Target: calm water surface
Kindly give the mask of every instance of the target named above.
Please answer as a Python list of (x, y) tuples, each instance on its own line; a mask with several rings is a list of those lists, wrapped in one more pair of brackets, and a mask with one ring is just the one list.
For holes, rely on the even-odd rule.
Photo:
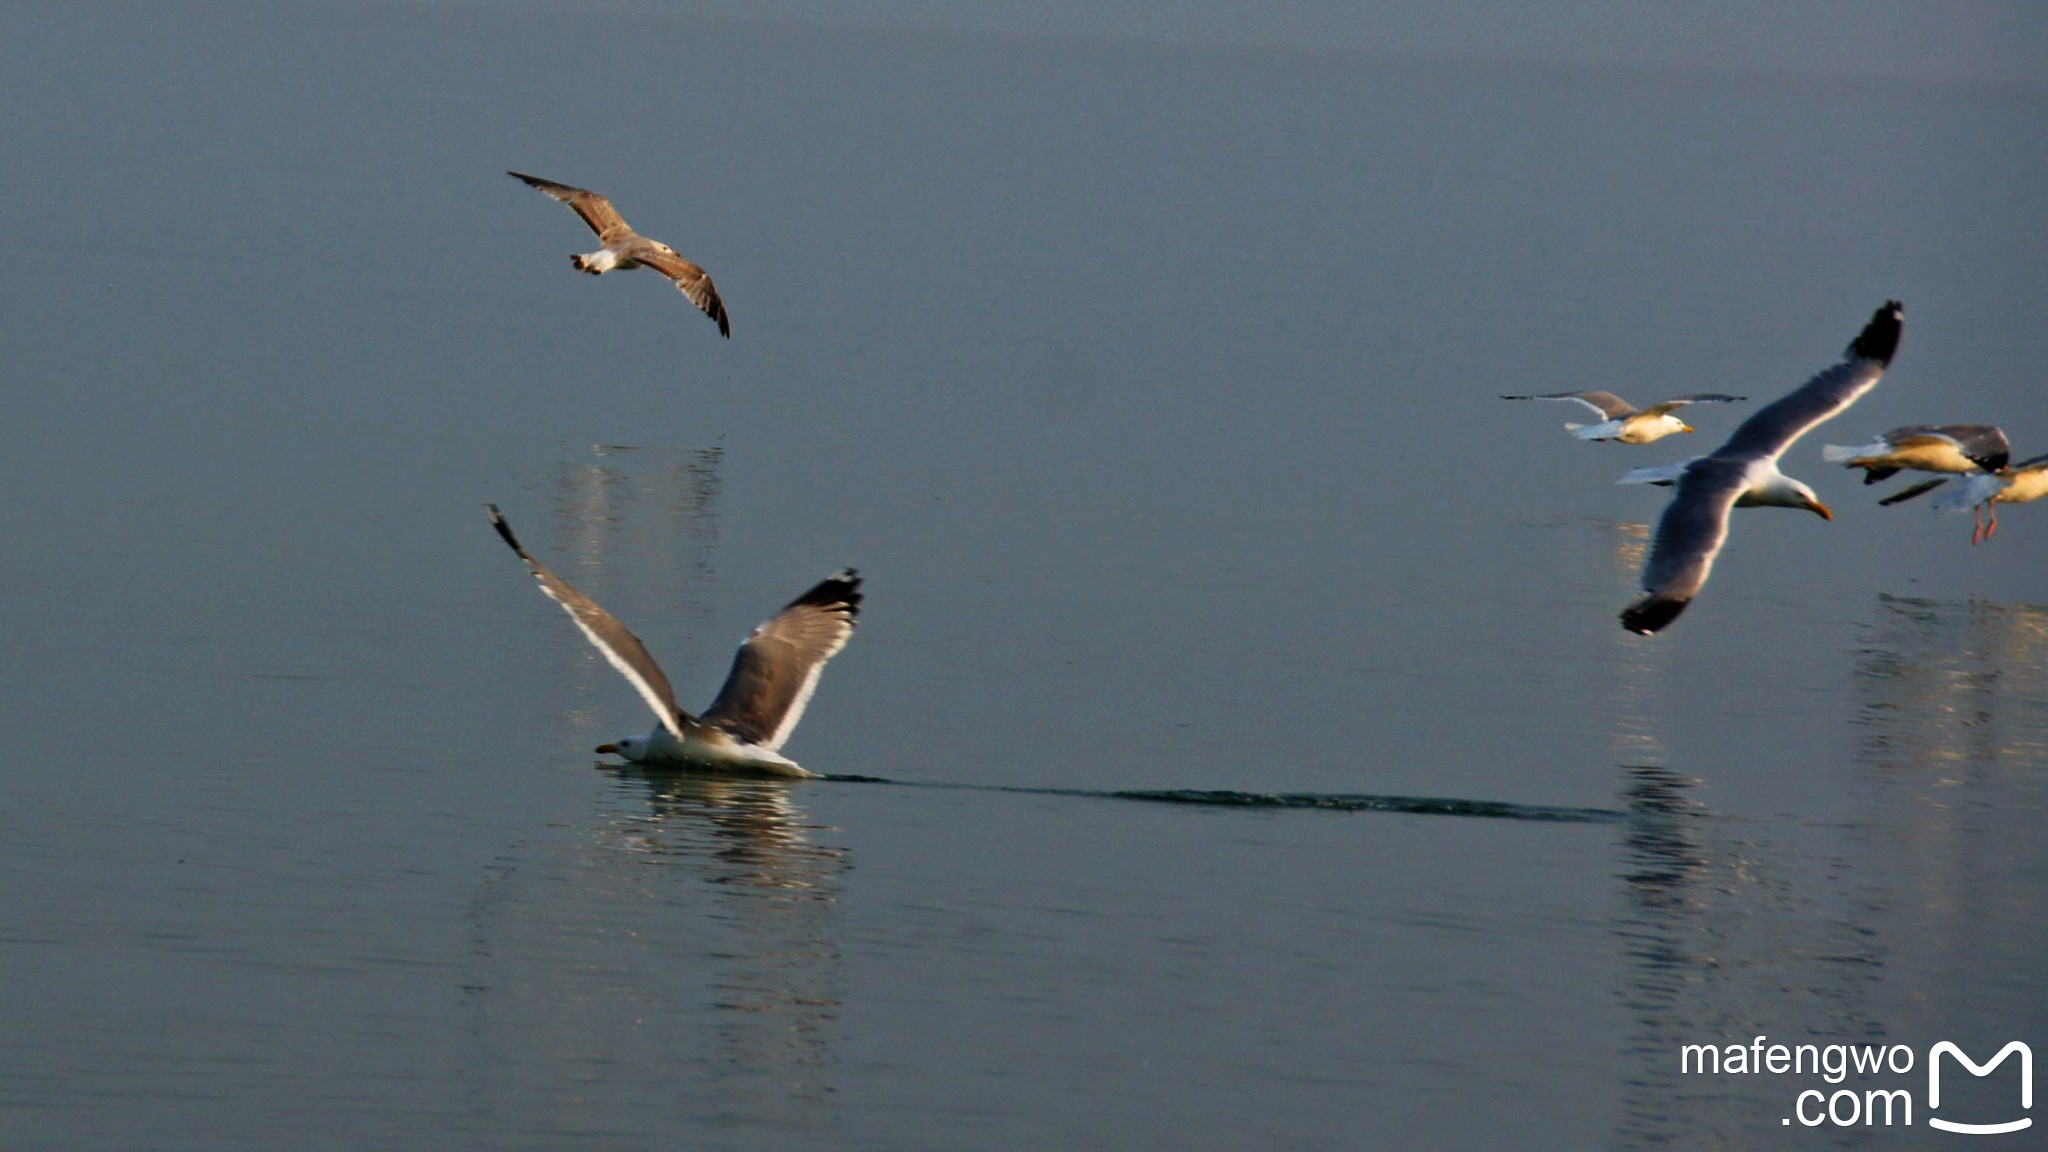
[[(1998, 420), (2029, 456), (2048, 444), (2048, 232), (2044, 89), (1579, 69), (427, 8), (42, 7), (0, 12), (0, 154), (18, 181), (0, 290), (0, 526), (9, 603), (0, 618), (0, 1110), (13, 1148), (1243, 1148), (1804, 1147), (1849, 1137), (1780, 1122), (1813, 1078), (1680, 1076), (1677, 1046), (1702, 1042), (2047, 1044), (2048, 517), (2015, 507), (1991, 546), (1923, 507), (1885, 508), (1817, 448), (1906, 423)], [(1580, 445), (1506, 392), (1604, 386), (1636, 399), (1711, 388), (1770, 398), (1824, 366), (1886, 296), (1907, 301), (1905, 349), (1877, 392), (1786, 457), (1838, 519), (1745, 511), (1707, 593), (1669, 633), (1647, 642), (1616, 627), (1664, 495), (1610, 484), (1623, 468), (1711, 449), (1745, 411), (1702, 411), (1685, 446)], [(788, 750), (812, 769), (895, 783), (703, 781), (598, 765), (592, 745), (648, 727), (644, 709), (491, 538), (481, 502), (497, 501), (539, 555), (636, 627), (692, 706), (708, 701), (747, 628), (838, 565), (869, 576), (867, 611)], [(715, 274), (734, 318), (730, 344), (655, 279), (573, 275), (588, 234), (504, 168), (590, 185)], [(2011, 1109), (2012, 1070), (1945, 1090), (1943, 1115)], [(1108, 795), (1184, 791), (1353, 797), (1325, 809)], [(590, 64), (619, 42), (644, 46), (646, 67)], [(1920, 1115), (1884, 1142), (1939, 1143)]]

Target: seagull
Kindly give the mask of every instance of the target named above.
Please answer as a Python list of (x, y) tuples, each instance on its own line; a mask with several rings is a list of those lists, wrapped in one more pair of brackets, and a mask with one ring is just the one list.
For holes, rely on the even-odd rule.
[(752, 632), (739, 649), (727, 679), (710, 708), (694, 717), (677, 707), (670, 684), (643, 644), (612, 615), (539, 563), (521, 545), (495, 505), (485, 505), (495, 531), (526, 564), (545, 595), (559, 603), (585, 635), (651, 706), (659, 722), (647, 736), (628, 736), (594, 750), (653, 767), (684, 768), (786, 778), (814, 778), (818, 776), (778, 753), (803, 715), (826, 662), (843, 648), (853, 632), (862, 599), (860, 578), (854, 569), (841, 569), (802, 594)]
[(608, 199), (600, 194), (510, 170), (507, 174), (570, 206), (598, 236), (603, 247), (588, 255), (571, 255), (571, 262), (577, 269), (596, 276), (611, 271), (648, 267), (669, 279), (684, 294), (716, 323), (721, 335), (729, 339), (730, 329), (725, 306), (706, 270), (680, 256), (669, 246), (642, 236), (629, 227)]
[[(2009, 442), (1997, 426), (1977, 424), (1936, 426), (1920, 425), (1903, 427), (1886, 432), (1870, 444), (1858, 446), (1827, 445), (1821, 450), (1824, 461), (1867, 469), (1863, 483), (1872, 485), (1905, 470), (1962, 474), (2001, 469), (2009, 458)], [(1672, 486), (1695, 457), (1675, 464), (1630, 468), (1616, 483)], [(1907, 487), (1879, 502), (1883, 507), (1917, 497), (1947, 482), (1945, 476)]]
[[(1950, 510), (1974, 509), (1980, 521), (1973, 532), (1973, 545), (1989, 540), (1995, 534), (1997, 522), (1996, 505), (2002, 503), (2026, 503), (2048, 496), (2048, 455), (2041, 455), (2016, 464), (1972, 474), (1959, 481), (1958, 487), (1936, 498), (1934, 505), (1937, 509)], [(1988, 512), (1988, 524), (1982, 521)]]
[(1646, 636), (1663, 629), (1681, 614), (1709, 577), (1715, 559), (1726, 540), (1733, 507), (1774, 506), (1805, 508), (1831, 521), (1832, 515), (1806, 484), (1782, 474), (1776, 462), (1783, 452), (1812, 428), (1840, 413), (1877, 383), (1896, 352), (1903, 328), (1903, 306), (1896, 299), (1881, 306), (1847, 349), (1842, 361), (1748, 418), (1714, 454), (1686, 463), (1677, 476), (1677, 490), (1662, 517), (1640, 581), (1645, 594), (1620, 613), (1624, 628)]
[[(1865, 485), (1877, 483), (1903, 470), (1958, 474), (2002, 469), (2009, 461), (2010, 445), (2004, 432), (1993, 424), (1935, 426), (1914, 425), (1888, 431), (1869, 444), (1858, 446), (1825, 445), (1822, 450), (1823, 460), (1866, 469)], [(1944, 477), (1910, 487), (1880, 502), (1887, 505), (1910, 499), (1946, 482)]]
[(1603, 420), (1599, 424), (1566, 423), (1565, 428), (1578, 438), (1596, 441), (1614, 440), (1632, 444), (1648, 444), (1675, 433), (1691, 433), (1696, 430), (1670, 413), (1694, 403), (1739, 402), (1748, 398), (1715, 393), (1697, 393), (1677, 397), (1639, 409), (1607, 391), (1582, 391), (1535, 395), (1502, 395), (1502, 399), (1572, 401), (1586, 406)]

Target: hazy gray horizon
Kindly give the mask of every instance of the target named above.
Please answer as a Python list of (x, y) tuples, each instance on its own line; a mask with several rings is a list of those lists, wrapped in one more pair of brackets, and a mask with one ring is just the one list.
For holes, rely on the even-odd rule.
[(619, 12), (835, 27), (1059, 37), (1184, 46), (1255, 47), (1645, 70), (1708, 69), (1830, 77), (1854, 76), (2043, 86), (2048, 47), (2048, 9), (2025, 0), (1735, 0), (1692, 0), (1652, 5), (1606, 0), (1565, 4), (1532, 4), (1506, 0), (1450, 0), (1425, 6), (1381, 0), (1347, 4), (1331, 0), (1202, 0), (1164, 5), (1137, 0), (996, 0), (970, 5), (931, 0), (758, 0), (743, 11), (692, 0), (420, 0), (431, 5)]

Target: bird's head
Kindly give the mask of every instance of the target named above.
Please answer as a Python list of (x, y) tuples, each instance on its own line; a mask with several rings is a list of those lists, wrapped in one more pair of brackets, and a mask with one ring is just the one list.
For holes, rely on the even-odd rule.
[(1807, 485), (1794, 481), (1799, 499), (1795, 506), (1811, 511), (1827, 520), (1832, 521), (1833, 517), (1831, 512), (1827, 507)]
[(594, 751), (599, 754), (616, 754), (629, 761), (639, 762), (645, 759), (650, 738), (642, 736), (626, 736), (612, 743), (600, 744)]
[(1832, 513), (1819, 499), (1814, 491), (1805, 483), (1787, 478), (1780, 502), (1783, 506), (1801, 508), (1813, 512), (1827, 520), (1833, 520)]
[(1738, 506), (1772, 506), (1804, 509), (1829, 520), (1833, 519), (1832, 513), (1820, 500), (1809, 486), (1798, 480), (1778, 474), (1748, 492), (1737, 500)]

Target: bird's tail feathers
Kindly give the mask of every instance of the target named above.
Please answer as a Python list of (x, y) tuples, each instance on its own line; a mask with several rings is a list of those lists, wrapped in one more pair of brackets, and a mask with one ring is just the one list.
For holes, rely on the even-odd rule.
[(1670, 486), (1679, 480), (1692, 461), (1687, 460), (1673, 464), (1652, 466), (1642, 466), (1631, 469), (1615, 482), (1619, 485), (1636, 484), (1648, 484), (1662, 486)]
[(1620, 422), (1612, 420), (1596, 424), (1565, 423), (1564, 427), (1576, 437), (1587, 440), (1597, 440), (1610, 439), (1619, 434), (1621, 429)]
[(1825, 445), (1822, 449), (1822, 457), (1825, 462), (1839, 464), (1848, 462), (1859, 456), (1872, 456), (1881, 455), (1888, 450), (1888, 445), (1881, 440), (1863, 446)]

